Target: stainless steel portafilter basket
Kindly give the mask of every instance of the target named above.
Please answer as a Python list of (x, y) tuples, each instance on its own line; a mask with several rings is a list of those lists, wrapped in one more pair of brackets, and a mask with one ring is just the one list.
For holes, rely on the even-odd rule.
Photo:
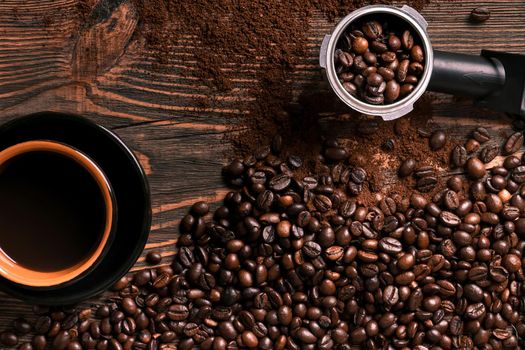
[[(501, 111), (525, 116), (525, 56), (508, 53), (483, 50), (479, 56), (445, 52), (433, 50), (427, 30), (428, 24), (421, 14), (409, 6), (398, 7), (381, 5), (370, 5), (354, 11), (340, 21), (331, 34), (325, 36), (320, 49), (320, 65), (324, 70), (331, 87), (339, 98), (350, 107), (358, 112), (370, 115), (380, 116), (385, 120), (390, 120), (398, 118), (412, 111), (414, 104), (426, 90), (446, 93), (473, 98), (477, 104)], [(425, 54), (425, 66), (418, 83), (410, 94), (392, 104), (374, 105), (363, 101), (353, 96), (344, 89), (337, 75), (334, 58), (336, 49), (340, 38), (353, 23), (364, 18), (373, 19), (378, 16), (404, 22), (406, 28), (411, 28), (413, 34), (418, 40)]]

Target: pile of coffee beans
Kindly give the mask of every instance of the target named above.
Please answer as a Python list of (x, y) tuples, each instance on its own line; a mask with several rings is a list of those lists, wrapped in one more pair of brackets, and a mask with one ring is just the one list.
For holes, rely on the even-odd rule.
[[(444, 188), (430, 199), (417, 191), (406, 198), (397, 195), (381, 197), (375, 206), (360, 205), (355, 198), (367, 179), (366, 171), (352, 164), (350, 152), (334, 140), (326, 141), (316, 176), (300, 176), (301, 158), (282, 155), (280, 136), (275, 137), (270, 147), (263, 147), (252, 156), (232, 161), (224, 170), (225, 179), (234, 188), (211, 216), (208, 204), (198, 201), (181, 221), (176, 257), (169, 265), (163, 264), (159, 252), (149, 252), (146, 261), (162, 266), (143, 270), (122, 279), (114, 285), (115, 296), (102, 305), (81, 310), (35, 308), (36, 322), (16, 319), (11, 329), (0, 334), (0, 342), (6, 347), (16, 346), (19, 336), (33, 335), (32, 341), (19, 345), (22, 350), (75, 349), (151, 350), (169, 348), (184, 350), (195, 348), (220, 350), (233, 349), (416, 349), (518, 349), (525, 346), (525, 287), (524, 283), (525, 221), (525, 157), (514, 154), (523, 146), (523, 133), (512, 134), (502, 146), (493, 147), (488, 131), (478, 127), (464, 146), (459, 144), (451, 153), (451, 166), (464, 171), (450, 177)], [(406, 160), (399, 170), (401, 177), (424, 171)], [(436, 131), (428, 140), (437, 149), (447, 141), (443, 131)], [(507, 155), (502, 164), (488, 169), (485, 163), (500, 155)]]
[(424, 50), (418, 42), (418, 38), (412, 33), (412, 29), (405, 29), (391, 28), (388, 22), (380, 22), (376, 20), (370, 20), (360, 24), (354, 24), (341, 36), (334, 56), (336, 72), (344, 89), (349, 93), (367, 103), (376, 105), (391, 104), (410, 94), (418, 83), (425, 68), (425, 57)]
[[(432, 165), (424, 164), (419, 164), (412, 158), (407, 158), (402, 161), (398, 171), (398, 175), (401, 179), (412, 175), (416, 179), (415, 188), (422, 193), (427, 193), (435, 189), (438, 184), (438, 174)], [(441, 130), (437, 130), (428, 135), (429, 139), (429, 146), (432, 151), (437, 151), (441, 149), (445, 146), (447, 138), (445, 132)]]

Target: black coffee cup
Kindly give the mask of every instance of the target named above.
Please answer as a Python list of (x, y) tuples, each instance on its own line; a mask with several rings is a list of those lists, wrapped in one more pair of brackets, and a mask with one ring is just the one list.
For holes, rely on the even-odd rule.
[[(13, 196), (20, 208), (6, 210), (8, 201), (4, 201), (4, 217), (0, 212), (0, 229), (7, 228), (0, 235), (0, 288), (16, 297), (37, 304), (72, 304), (100, 293), (107, 289), (130, 269), (141, 254), (148, 237), (151, 220), (150, 192), (146, 176), (133, 152), (111, 131), (82, 117), (52, 112), (44, 112), (16, 119), (0, 126), (0, 196)], [(53, 255), (63, 252), (59, 259)]]
[(107, 253), (111, 246), (117, 226), (117, 206), (111, 185), (103, 171), (92, 159), (82, 152), (67, 144), (46, 140), (33, 140), (14, 144), (0, 152), (0, 275), (13, 282), (32, 287), (51, 287), (71, 282), (94, 269)]

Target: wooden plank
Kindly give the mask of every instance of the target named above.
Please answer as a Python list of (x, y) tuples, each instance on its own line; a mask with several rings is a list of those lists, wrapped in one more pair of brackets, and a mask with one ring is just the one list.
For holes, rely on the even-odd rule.
[[(222, 157), (230, 147), (224, 140), (224, 136), (231, 128), (232, 117), (246, 112), (237, 100), (246, 97), (247, 89), (256, 82), (245, 74), (257, 70), (255, 65), (228, 66), (224, 68), (235, 73), (232, 92), (215, 93), (203, 82), (186, 72), (198, 69), (188, 50), (199, 44), (193, 36), (188, 36), (173, 48), (173, 55), (160, 72), (153, 67), (157, 64), (154, 54), (132, 36), (139, 19), (129, 2), (121, 2), (119, 6), (110, 6), (99, 12), (93, 23), (81, 23), (76, 0), (0, 0), (0, 121), (43, 110), (50, 110), (82, 114), (116, 131), (135, 151), (148, 173), (151, 185), (154, 215), (152, 230), (146, 250), (134, 269), (142, 269), (145, 252), (158, 249), (168, 258), (173, 255), (178, 222), (193, 201), (204, 199), (217, 203), (226, 192), (221, 176)], [(483, 48), (525, 53), (525, 2), (520, 0), (474, 1), (440, 1), (433, 1), (422, 12), (429, 23), (429, 33), (436, 49), (477, 54)], [(500, 114), (479, 110), (467, 102), (459, 103), (451, 98), (442, 98), (435, 104), (433, 122), (457, 138), (464, 138), (470, 129), (480, 124), (486, 126), (497, 141), (502, 139), (502, 131), (509, 130), (509, 120)], [(301, 59), (293, 76), (293, 95), (298, 99), (306, 89), (319, 93), (329, 93), (329, 87), (323, 80), (317, 64), (320, 43), (324, 35), (330, 32), (334, 25), (319, 13), (314, 13), (310, 21), (311, 28), (307, 35), (308, 54)], [(0, 306), (0, 330), (17, 315), (30, 313), (28, 306), (2, 294)], [(351, 129), (351, 125), (324, 116), (320, 122), (324, 131), (344, 138)], [(470, 9), (487, 5), (492, 11), (492, 18), (483, 25), (472, 25), (467, 20)], [(341, 112), (341, 104), (327, 103), (326, 114)], [(214, 104), (202, 104), (212, 93)], [(87, 302), (100, 302), (100, 297)], [(104, 6), (112, 3), (101, 0)]]

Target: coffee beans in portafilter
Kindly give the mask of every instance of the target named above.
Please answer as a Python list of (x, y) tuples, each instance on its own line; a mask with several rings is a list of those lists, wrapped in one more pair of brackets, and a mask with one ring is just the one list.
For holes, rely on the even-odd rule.
[[(34, 307), (34, 318), (14, 320), (11, 328), (0, 334), (0, 343), (6, 348), (15, 346), (23, 339), (20, 349), (81, 349), (150, 350), (174, 347), (181, 350), (196, 348), (209, 349), (517, 349), (525, 347), (525, 293), (523, 265), (525, 243), (525, 158), (510, 153), (501, 165), (487, 169), (479, 156), (462, 149), (454, 151), (450, 166), (466, 170), (467, 176), (454, 175), (446, 181), (446, 186), (430, 199), (416, 192), (405, 198), (398, 195), (384, 196), (373, 206), (363, 206), (356, 197), (367, 183), (368, 172), (352, 163), (352, 154), (335, 140), (328, 140), (319, 159), (318, 174), (305, 176), (300, 170), (302, 159), (293, 156), (281, 157), (281, 147), (262, 148), (252, 156), (232, 161), (224, 170), (225, 179), (234, 187), (210, 218), (208, 204), (197, 202), (181, 221), (176, 255), (171, 264), (138, 271), (119, 280), (113, 287), (113, 295), (102, 305), (83, 309)], [(413, 176), (427, 186), (436, 173), (432, 168), (406, 159), (399, 176)], [(519, 135), (511, 135), (500, 149), (507, 154), (522, 144)], [(478, 130), (473, 139), (487, 147), (491, 144), (484, 130)], [(147, 258), (152, 264), (161, 263), (155, 251)]]
[(402, 25), (376, 20), (365, 20), (353, 25), (345, 31), (338, 44), (334, 58), (335, 68), (343, 88), (352, 95), (367, 103), (376, 105), (391, 104), (410, 94), (418, 84), (425, 69), (425, 53), (416, 35), (411, 28)]

